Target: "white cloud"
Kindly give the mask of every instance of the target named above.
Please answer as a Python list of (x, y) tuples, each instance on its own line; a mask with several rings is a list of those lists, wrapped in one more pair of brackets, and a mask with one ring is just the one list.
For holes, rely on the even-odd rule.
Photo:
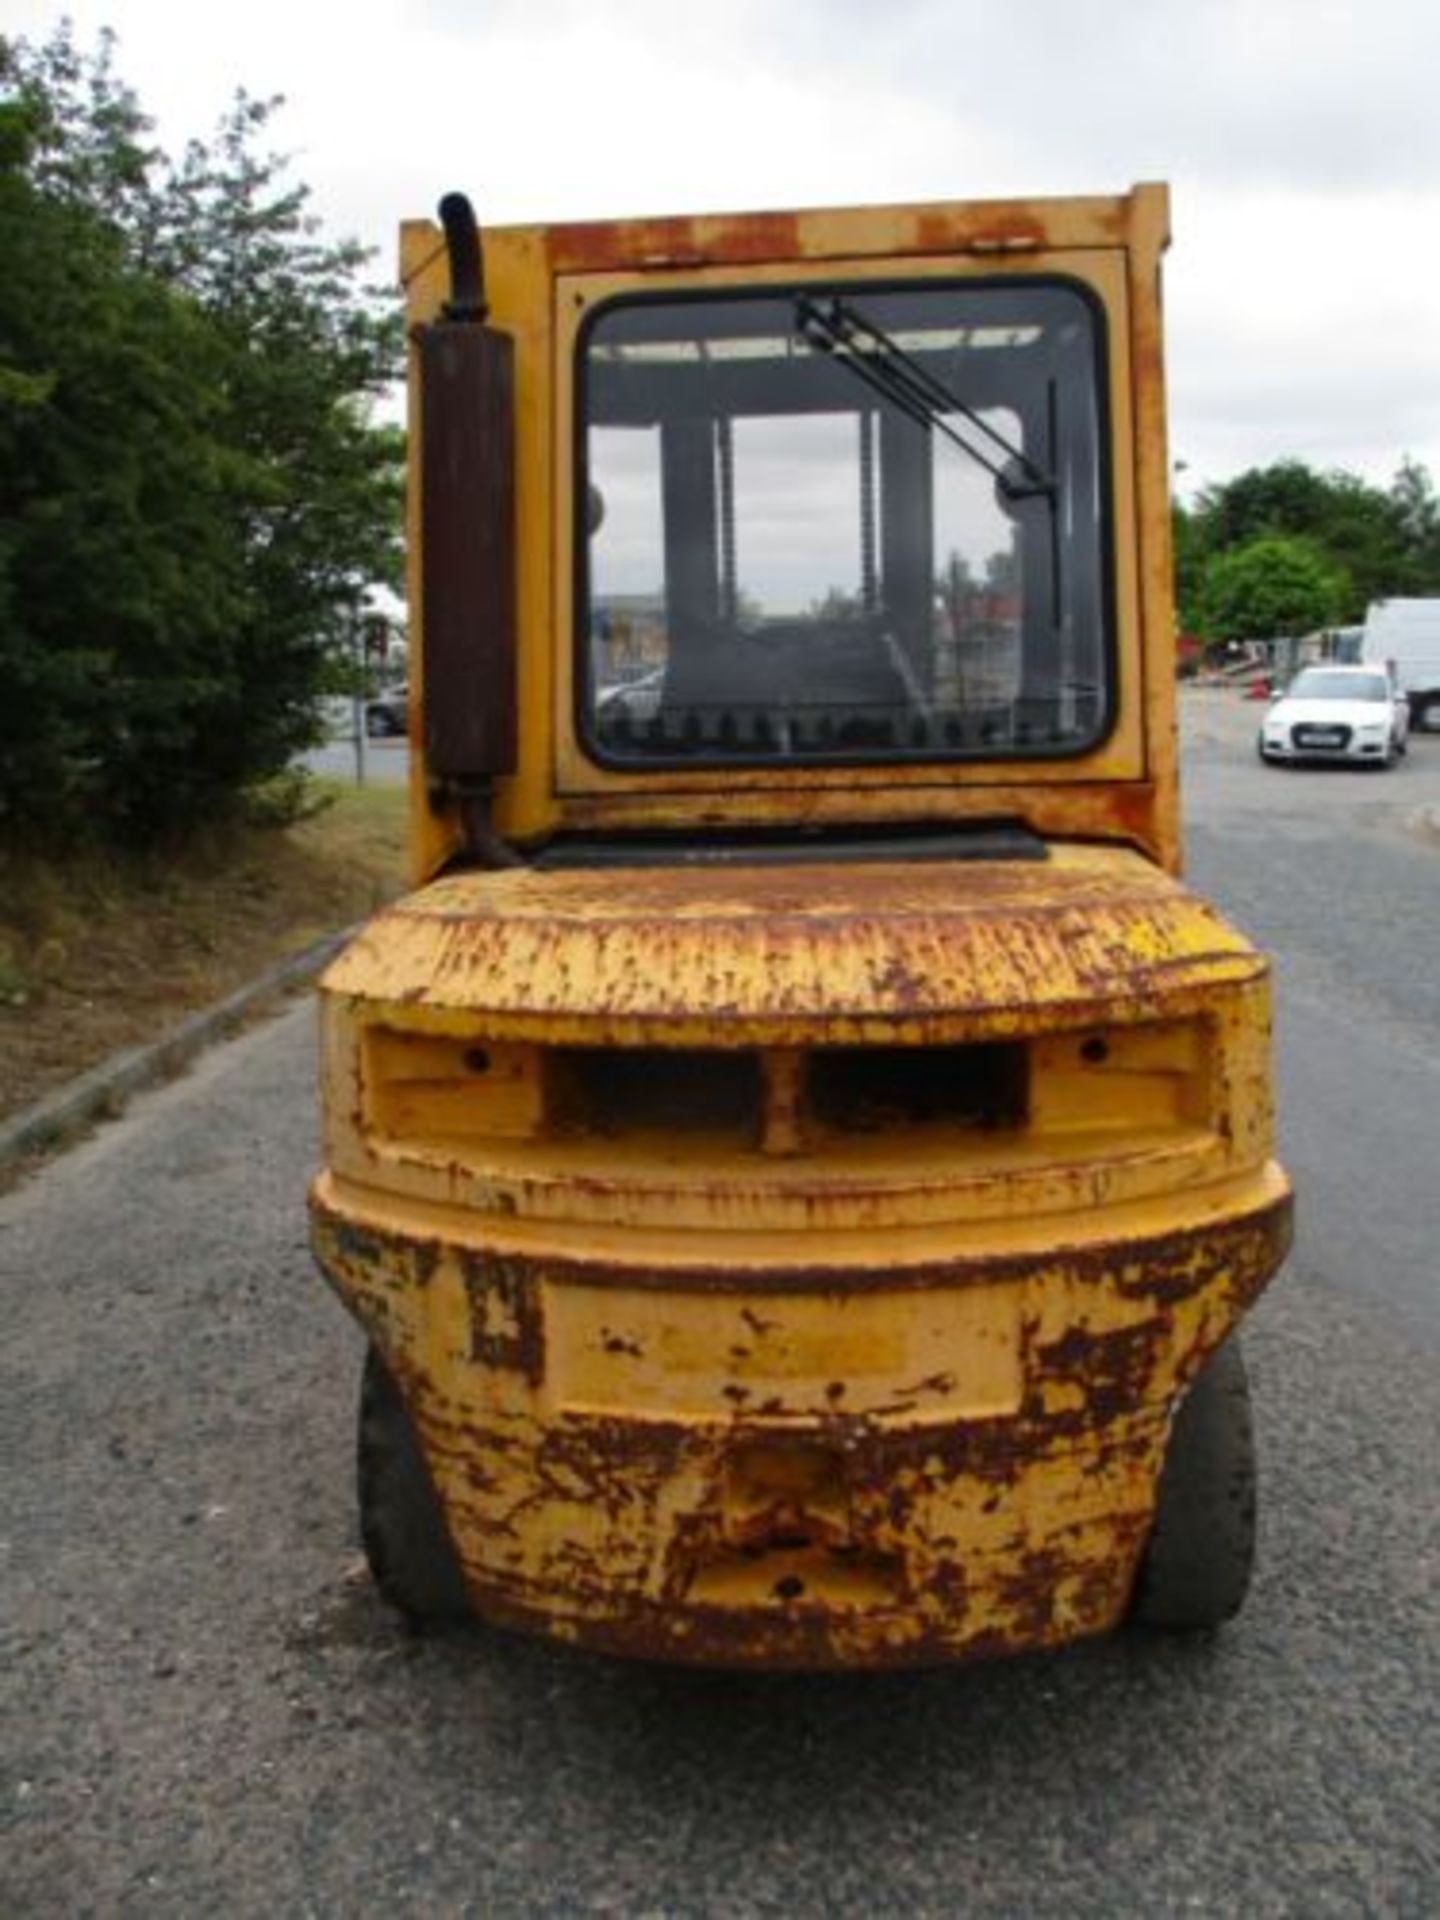
[[(236, 84), (289, 96), (278, 130), (327, 223), (378, 246), (388, 268), (399, 218), (431, 211), (441, 190), (465, 186), (487, 220), (567, 219), (682, 210), (1109, 190), (1152, 176), (1174, 181), (1176, 244), (1168, 269), (1173, 444), (1195, 482), (1289, 453), (1386, 479), (1407, 450), (1440, 474), (1440, 272), (1432, 248), (1440, 211), (1440, 144), (1434, 137), (1433, 76), (1440, 67), (1440, 8), (1399, 0), (945, 0), (792, 0), (786, 7), (736, 0), (700, 11), (643, 0), (356, 0), (343, 11), (262, 0), (212, 10), (181, 41), (167, 0), (70, 0), (82, 39), (108, 20), (121, 34), (120, 63), (172, 143), (211, 124)], [(10, 0), (9, 31), (43, 36), (63, 10), (42, 0)]]

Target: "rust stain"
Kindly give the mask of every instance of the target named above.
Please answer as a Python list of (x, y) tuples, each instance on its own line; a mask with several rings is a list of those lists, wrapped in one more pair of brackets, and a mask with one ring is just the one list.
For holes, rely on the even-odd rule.
[(937, 208), (921, 211), (915, 219), (915, 237), (918, 250), (939, 253), (971, 250), (1003, 252), (1042, 249), (1050, 244), (1050, 224), (1041, 214), (1020, 205), (1002, 207), (977, 220), (972, 209), (961, 207), (950, 209)]
[(810, 870), (804, 890), (781, 868), (627, 870), (623, 887), (607, 874), (513, 872), (443, 879), (380, 918), (366, 946), (353, 948), (326, 972), (325, 991), (411, 1007), (418, 988), (427, 1007), (470, 1010), (534, 1033), (563, 1016), (617, 1027), (625, 1019), (718, 1026), (764, 1021), (781, 1041), (784, 1023), (824, 1020), (982, 1020), (993, 1029), (1005, 1017), (1043, 1022), (1117, 1006), (1131, 1020), (1155, 1011), (1164, 996), (1263, 978), (1264, 960), (1213, 912), (1138, 855), (1074, 851), (1049, 863), (967, 863), (956, 869), (877, 864)]
[(795, 258), (798, 251), (798, 217), (787, 213), (758, 213), (700, 218), (649, 218), (607, 223), (560, 224), (546, 229), (546, 240), (553, 269), (560, 272), (613, 272), (657, 267), (694, 266), (729, 263), (738, 265)]
[(464, 1250), (459, 1256), (471, 1323), (471, 1359), (486, 1366), (514, 1368), (534, 1386), (544, 1378), (543, 1330), (537, 1284), (529, 1263), (515, 1258)]
[[(1116, 1550), (1099, 1558), (1052, 1543), (959, 1560), (953, 1535), (941, 1536), (911, 1562), (924, 1537), (901, 1502), (864, 1512), (867, 1473), (854, 1474), (849, 1518), (822, 1523), (803, 1496), (753, 1517), (727, 1539), (719, 1499), (712, 1499), (675, 1521), (660, 1592), (620, 1591), (603, 1554), (568, 1554), (562, 1580), (498, 1579), (493, 1563), (471, 1569), (472, 1585), (479, 1610), (500, 1622), (557, 1631), (597, 1648), (652, 1659), (767, 1666), (887, 1665), (979, 1657), (1106, 1630), (1123, 1610), (1144, 1524), (1120, 1518), (1112, 1530)], [(618, 1519), (646, 1505), (693, 1464), (694, 1436), (650, 1429), (643, 1449), (619, 1434), (592, 1438), (575, 1432), (551, 1435), (536, 1469), (538, 1481), (567, 1498), (582, 1486), (586, 1501)], [(926, 1460), (931, 1492), (943, 1492), (952, 1461)], [(748, 1597), (743, 1605), (717, 1604), (715, 1594), (733, 1577)], [(897, 1550), (893, 1536), (898, 1528), (910, 1527), (906, 1550)], [(879, 1515), (890, 1528), (889, 1545), (875, 1526)], [(863, 1594), (865, 1605), (845, 1604), (844, 1595)], [(1062, 1618), (1061, 1595), (1068, 1588), (1072, 1594)]]
[[(871, 1268), (816, 1260), (763, 1264), (620, 1261), (597, 1253), (586, 1257), (551, 1249), (533, 1261), (517, 1253), (497, 1262), (518, 1299), (541, 1278), (574, 1287), (670, 1292), (765, 1295), (854, 1295), (872, 1291), (909, 1292), (938, 1288), (1003, 1287), (1040, 1280), (1096, 1289), (1113, 1283), (1118, 1294), (1168, 1307), (1220, 1284), (1237, 1307), (1247, 1306), (1283, 1259), (1290, 1245), (1293, 1203), (1288, 1191), (1251, 1214), (1216, 1224), (1198, 1244), (1194, 1234), (1160, 1233), (1109, 1243), (1049, 1247), (1037, 1254), (957, 1250), (943, 1260)], [(746, 1307), (741, 1314), (759, 1332), (769, 1325)], [(402, 1236), (387, 1240), (387, 1260), (406, 1244)], [(489, 1272), (489, 1256), (480, 1259), (480, 1272)]]
[[(1171, 1395), (1217, 1341), (1284, 1242), (1289, 1210), (1280, 1202), (1215, 1234), (1167, 1235), (1014, 1268), (1034, 1290), (1024, 1332), (1026, 1392), (1014, 1412), (915, 1420), (902, 1402), (869, 1412), (845, 1412), (846, 1380), (824, 1382), (821, 1409), (798, 1422), (782, 1400), (725, 1380), (720, 1420), (546, 1410), (540, 1272), (555, 1280), (554, 1263), (473, 1257), (460, 1269), (473, 1335), (466, 1369), (424, 1373), (402, 1364), (478, 1609), (494, 1620), (537, 1627), (600, 1648), (654, 1659), (792, 1667), (914, 1664), (1046, 1646), (1109, 1629), (1124, 1610), (1147, 1525)], [(364, 1316), (405, 1353), (406, 1327), (374, 1309), (421, 1296), (417, 1262), (385, 1236), (357, 1227), (331, 1232), (317, 1209), (317, 1248), (344, 1292), (364, 1294)], [(605, 1349), (634, 1355), (642, 1345), (611, 1323), (601, 1336)], [(747, 1303), (739, 1315), (758, 1340), (774, 1333), (774, 1320)], [(1054, 1325), (1046, 1300), (1089, 1300), (1090, 1308)], [(957, 1384), (942, 1371), (914, 1387), (950, 1394)], [(754, 1291), (756, 1274), (730, 1272), (729, 1284)], [(633, 1286), (637, 1274), (608, 1270), (608, 1283)], [(934, 1269), (928, 1285), (953, 1284), (955, 1271)]]
[(579, 831), (610, 830), (792, 825), (979, 823), (1018, 813), (1042, 837), (1070, 842), (1126, 842), (1158, 861), (1173, 839), (1173, 791), (1143, 778), (1128, 777), (1092, 783), (1034, 784), (1022, 788), (983, 782), (974, 767), (964, 766), (918, 776), (900, 768), (883, 787), (868, 779), (864, 768), (848, 770), (844, 785), (828, 783), (819, 771), (763, 775), (742, 767), (727, 773), (723, 805), (711, 804), (701, 774), (692, 774), (685, 788), (671, 788), (664, 775), (646, 776), (646, 787), (565, 794), (565, 823)]
[(1095, 1331), (1073, 1324), (1057, 1339), (1032, 1348), (1033, 1366), (1029, 1376), (1027, 1410), (1029, 1417), (1044, 1421), (1047, 1390), (1057, 1385), (1071, 1387), (1084, 1410), (1080, 1418), (1091, 1424), (1103, 1424), (1132, 1412), (1153, 1394), (1162, 1364), (1173, 1348), (1173, 1322), (1165, 1315), (1139, 1324)]
[(1147, 782), (1116, 783), (1107, 796), (1106, 814), (1114, 827), (1138, 846), (1149, 849), (1156, 844), (1158, 834), (1157, 821), (1158, 797), (1154, 785)]

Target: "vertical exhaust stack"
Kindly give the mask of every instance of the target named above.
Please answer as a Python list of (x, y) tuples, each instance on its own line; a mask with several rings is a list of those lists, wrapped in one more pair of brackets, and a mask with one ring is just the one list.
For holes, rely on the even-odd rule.
[(451, 295), (437, 320), (415, 331), (421, 392), (420, 508), (425, 751), (431, 777), (461, 812), (468, 854), (489, 865), (510, 864), (516, 856), (496, 841), (488, 821), (492, 781), (515, 771), (517, 757), (514, 422), (514, 351), (512, 338), (488, 326), (481, 240), (471, 204), (463, 194), (451, 193), (438, 207), (450, 259)]

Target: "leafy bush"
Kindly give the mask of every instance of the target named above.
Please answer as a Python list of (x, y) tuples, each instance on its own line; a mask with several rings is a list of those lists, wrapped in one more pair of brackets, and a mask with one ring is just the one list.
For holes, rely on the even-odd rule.
[[(1359, 622), (1369, 601), (1394, 595), (1440, 595), (1440, 507), (1427, 469), (1406, 457), (1387, 491), (1343, 471), (1320, 473), (1294, 458), (1245, 471), (1224, 484), (1203, 489), (1191, 507), (1177, 506), (1173, 517), (1177, 599), (1183, 626), (1219, 638), (1229, 631), (1216, 624), (1218, 606), (1212, 572), (1224, 559), (1264, 540), (1299, 541), (1326, 573), (1335, 592), (1323, 597), (1326, 613), (1312, 624)], [(1246, 637), (1268, 638), (1293, 628), (1246, 624), (1240, 621)], [(1301, 600), (1320, 605), (1321, 597), (1304, 590)], [(1222, 592), (1229, 593), (1227, 568), (1220, 568)], [(1242, 572), (1255, 573), (1253, 561)], [(1263, 604), (1256, 618), (1267, 617)]]
[(1277, 536), (1262, 536), (1216, 555), (1205, 569), (1203, 595), (1207, 629), (1222, 640), (1300, 635), (1337, 621), (1349, 584), (1314, 545), (1302, 540)]
[(347, 646), (373, 584), (399, 578), (400, 434), (373, 423), (372, 406), (398, 369), (399, 317), (362, 285), (362, 251), (321, 241), (282, 159), (259, 148), (277, 104), (238, 96), (211, 144), (192, 143), (177, 163), (149, 143), (150, 122), (114, 73), (111, 39), (87, 58), (63, 27), (44, 47), (0, 43), (0, 420), (0, 828), (8, 837), (69, 836), (82, 826), (147, 844), (233, 809), (246, 787), (282, 772), (316, 733), (316, 702), (330, 659)]

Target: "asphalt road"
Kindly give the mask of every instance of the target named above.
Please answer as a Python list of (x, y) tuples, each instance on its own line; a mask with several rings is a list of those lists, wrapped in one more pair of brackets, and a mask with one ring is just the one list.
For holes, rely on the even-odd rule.
[(352, 737), (333, 740), (303, 756), (305, 766), (316, 775), (352, 784), (361, 778), (365, 784), (393, 785), (404, 783), (408, 777), (408, 744), (403, 738), (385, 737), (365, 740), (358, 756), (355, 741)]
[(356, 1551), (349, 1472), (359, 1341), (308, 1265), (300, 1190), (314, 1151), (310, 1023), (304, 1005), (237, 1040), (0, 1203), (0, 1444), (5, 1462), (0, 1575), (0, 1911), (6, 1913), (523, 1914), (1429, 1914), (1440, 1908), (1436, 1474), (1440, 1464), (1440, 1205), (1435, 1196), (1440, 1075), (1440, 856), (1406, 821), (1440, 796), (1440, 740), (1422, 742), (1394, 775), (1261, 770), (1250, 755), (1251, 716), (1202, 695), (1186, 705), (1193, 879), (1279, 954), (1285, 1142), (1302, 1190), (1298, 1252), (1247, 1337), (1267, 1476), (1261, 1571), (1243, 1619), (1208, 1645), (1128, 1638), (1002, 1665), (906, 1676), (760, 1679), (627, 1667), (492, 1633), (409, 1639), (374, 1598)]

